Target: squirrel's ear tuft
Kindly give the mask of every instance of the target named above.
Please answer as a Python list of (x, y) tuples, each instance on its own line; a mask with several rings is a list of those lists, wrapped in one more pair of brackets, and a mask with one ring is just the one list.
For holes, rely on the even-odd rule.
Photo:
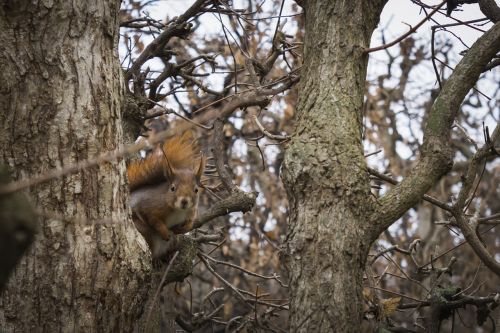
[(161, 150), (165, 159), (163, 165), (164, 165), (163, 170), (164, 176), (167, 180), (169, 179), (173, 179), (174, 177), (174, 170), (170, 162), (164, 149), (163, 147)]
[(206, 158), (204, 156), (202, 152), (200, 158), (200, 163), (196, 169), (195, 168), (196, 173), (196, 177), (198, 181), (200, 180), (202, 175), (203, 175), (205, 167), (206, 162)]

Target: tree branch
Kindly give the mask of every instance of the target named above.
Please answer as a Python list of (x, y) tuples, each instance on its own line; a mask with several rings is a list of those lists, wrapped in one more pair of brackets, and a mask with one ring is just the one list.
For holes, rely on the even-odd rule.
[(227, 198), (213, 204), (210, 209), (206, 211), (199, 217), (194, 221), (193, 229), (199, 228), (208, 222), (215, 218), (220, 216), (224, 216), (232, 212), (242, 212), (244, 213), (250, 211), (254, 206), (257, 195), (257, 193), (249, 192), (250, 193), (244, 192), (238, 189)]
[[(486, 144), (475, 153), (470, 162), (463, 180), (463, 184), (455, 204), (453, 207), (452, 213), (456, 220), (456, 224), (460, 229), (462, 233), (476, 254), (488, 268), (500, 277), (500, 265), (488, 251), (478, 235), (476, 230), (479, 220), (477, 217), (468, 218), (465, 214), (470, 203), (473, 199), (475, 190), (473, 190), (476, 180), (478, 171), (478, 165), (491, 153), (491, 149), (496, 141), (500, 136), (500, 125), (497, 125), (490, 139), (486, 133)], [(479, 178), (478, 182), (482, 179)]]
[(191, 24), (186, 22), (191, 18), (200, 12), (206, 3), (206, 0), (198, 0), (183, 14), (177, 18), (174, 22), (170, 23), (163, 32), (154, 39), (134, 62), (132, 66), (126, 71), (125, 76), (126, 82), (131, 79), (134, 74), (137, 74), (141, 67), (145, 62), (158, 54), (173, 36), (185, 36), (191, 32)]
[(251, 210), (254, 206), (257, 195), (257, 193), (248, 192), (248, 193), (241, 190), (234, 184), (230, 175), (226, 168), (227, 167), (224, 163), (224, 153), (226, 150), (223, 141), (224, 134), (223, 127), (223, 120), (217, 118), (214, 123), (213, 139), (214, 139), (213, 149), (217, 171), (219, 176), (230, 196), (212, 205), (210, 209), (197, 219), (195, 220), (193, 228), (198, 228), (209, 221), (217, 217), (226, 215), (232, 212), (240, 211), (244, 213)]
[(500, 20), (500, 7), (496, 4), (495, 0), (479, 0), (479, 5), (480, 9), (485, 16), (493, 22), (496, 23)]
[[(422, 195), (423, 200), (424, 200), (432, 204), (433, 204), (442, 209), (451, 212), (452, 208), (452, 207), (445, 203), (433, 197), (426, 194)], [(380, 179), (385, 181), (393, 185), (397, 185), (398, 183), (397, 181), (388, 176), (383, 174), (372, 168), (368, 167), (368, 172), (373, 175)]]
[(500, 278), (500, 264), (490, 254), (471, 226), (468, 222), (469, 218), (467, 220), (460, 210), (454, 212), (454, 216), (457, 224), (461, 231), (464, 237), (472, 248), (476, 254), (485, 265)]
[(430, 19), (446, 2), (447, 1), (443, 1), (443, 2), (439, 4), (423, 19), (406, 33), (393, 41), (386, 44), (364, 50), (364, 53), (369, 53), (378, 51), (383, 50), (395, 45), (403, 40), (412, 34), (416, 32), (417, 29)]
[(371, 218), (371, 223), (367, 226), (372, 232), (372, 239), (376, 239), (378, 235), (418, 202), (425, 193), (445, 174), (449, 171), (452, 165), (452, 156), (453, 152), (450, 142), (450, 133), (453, 122), (466, 95), (477, 81), (484, 68), (500, 49), (500, 23), (497, 23), (479, 39), (475, 43), (456, 67), (454, 71), (443, 87), (431, 110), (424, 131), (424, 141), (420, 150), (421, 156), (416, 166), (405, 179), (379, 200), (379, 204)]

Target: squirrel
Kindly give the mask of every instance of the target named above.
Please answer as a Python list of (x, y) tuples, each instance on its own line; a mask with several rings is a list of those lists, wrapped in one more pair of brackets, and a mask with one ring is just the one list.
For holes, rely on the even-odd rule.
[(166, 254), (168, 241), (173, 234), (181, 234), (192, 230), (197, 211), (200, 182), (205, 167), (206, 159), (198, 150), (197, 144), (190, 130), (166, 140), (163, 145), (151, 153), (144, 159), (131, 163), (127, 169), (133, 222), (148, 244), (154, 259), (159, 258)]

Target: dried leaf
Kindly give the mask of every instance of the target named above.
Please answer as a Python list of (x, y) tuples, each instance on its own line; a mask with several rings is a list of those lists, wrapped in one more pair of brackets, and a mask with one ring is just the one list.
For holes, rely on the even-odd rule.
[(393, 314), (397, 308), (398, 305), (401, 299), (400, 297), (396, 297), (394, 298), (383, 299), (379, 301), (382, 308), (382, 312), (383, 316), (387, 317)]

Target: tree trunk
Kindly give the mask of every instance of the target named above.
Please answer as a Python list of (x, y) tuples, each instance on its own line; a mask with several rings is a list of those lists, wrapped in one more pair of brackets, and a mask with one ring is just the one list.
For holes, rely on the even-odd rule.
[[(123, 97), (123, 81), (117, 53), (119, 0), (67, 1), (37, 1), (18, 0), (4, 2), (0, 7), (0, 122), (1, 163), (11, 165), (17, 178), (28, 178), (58, 167), (67, 166), (117, 148), (123, 141), (120, 110)], [(35, 242), (13, 273), (0, 301), (0, 329), (10, 332), (125, 332), (133, 330), (136, 320), (141, 313), (148, 285), (150, 262), (144, 242), (139, 246), (137, 233), (129, 217), (124, 162), (102, 165), (34, 187), (29, 193), (37, 208), (50, 211), (38, 221), (39, 229)]]
[(289, 274), (291, 298), (290, 332), (358, 332), (362, 317), (362, 276), (368, 251), (373, 239), (366, 227), (367, 218), (373, 210), (373, 201), (370, 195), (370, 185), (362, 145), (362, 109), (368, 57), (362, 51), (369, 46), (371, 34), (377, 23), (385, 1), (321, 1), (307, 0), (305, 6), (306, 19), (304, 51), (304, 64), (301, 75), (296, 132), (285, 155), (283, 177), (290, 203), (290, 218), (286, 241), (285, 265)]

